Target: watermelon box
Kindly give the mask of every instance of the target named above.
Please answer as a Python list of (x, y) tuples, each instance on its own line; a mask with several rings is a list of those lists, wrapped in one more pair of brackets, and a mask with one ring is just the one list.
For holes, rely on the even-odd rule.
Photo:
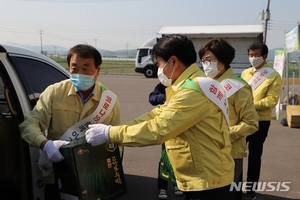
[(110, 142), (94, 147), (87, 143), (84, 139), (72, 141), (69, 145), (63, 146), (60, 150), (65, 159), (61, 162), (55, 164), (54, 169), (55, 175), (58, 181), (60, 196), (62, 200), (111, 200), (126, 193), (126, 188), (123, 170), (118, 145)]

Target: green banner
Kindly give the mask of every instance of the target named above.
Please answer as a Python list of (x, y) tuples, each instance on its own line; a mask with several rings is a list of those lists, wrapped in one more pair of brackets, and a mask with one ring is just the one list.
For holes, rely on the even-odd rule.
[(169, 160), (165, 147), (164, 143), (162, 146), (161, 159), (159, 169), (159, 174), (161, 178), (167, 181), (173, 183), (171, 184), (176, 184), (176, 180), (174, 172)]

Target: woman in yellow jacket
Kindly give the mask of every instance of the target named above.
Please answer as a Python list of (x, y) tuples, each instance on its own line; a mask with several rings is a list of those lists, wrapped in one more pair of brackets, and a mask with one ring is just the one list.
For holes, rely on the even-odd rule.
[[(199, 199), (203, 200), (222, 199), (229, 199), (229, 192), (230, 184), (233, 180), (234, 172), (234, 162), (230, 154), (231, 148), (227, 118), (227, 113), (222, 111), (200, 88), (198, 81), (199, 79), (211, 82), (219, 88), (222, 88), (218, 82), (208, 78), (204, 78), (205, 74), (200, 70), (196, 63), (197, 54), (190, 39), (183, 35), (175, 34), (169, 36), (165, 36), (156, 43), (153, 49), (153, 56), (158, 67), (158, 75), (159, 79), (166, 87), (166, 102), (162, 105), (124, 125), (116, 126), (98, 125), (89, 129), (86, 133), (87, 142), (93, 145), (98, 145), (110, 140), (115, 143), (122, 144), (125, 146), (139, 146), (158, 145), (164, 143), (172, 166), (176, 177), (178, 188), (184, 192), (182, 200)], [(222, 93), (218, 93), (221, 100)]]
[[(247, 156), (246, 149), (247, 151), (246, 138), (247, 136), (254, 133), (258, 128), (258, 115), (254, 107), (251, 87), (242, 79), (234, 74), (234, 72), (230, 65), (235, 56), (235, 50), (225, 39), (212, 39), (202, 46), (198, 53), (205, 73), (209, 77), (219, 81), (226, 91), (229, 105), (230, 131), (230, 139), (232, 146), (231, 155), (233, 156), (235, 163), (235, 175), (234, 182), (238, 185), (242, 180), (243, 158)], [(242, 200), (242, 190), (238, 191), (232, 191), (231, 195), (232, 199)]]

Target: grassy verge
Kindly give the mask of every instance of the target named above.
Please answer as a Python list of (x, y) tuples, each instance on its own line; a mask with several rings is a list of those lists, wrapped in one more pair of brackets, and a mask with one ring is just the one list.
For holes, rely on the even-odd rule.
[[(101, 65), (101, 73), (108, 74), (137, 74), (135, 71), (135, 61), (133, 60), (109, 60), (103, 59), (103, 61)], [(69, 70), (69, 67), (68, 67), (66, 58), (56, 57), (49, 57), (61, 65), (66, 69)]]
[[(101, 66), (101, 73), (106, 74), (127, 74), (142, 75), (135, 72), (135, 62), (134, 60), (116, 59), (115, 60), (111, 59), (103, 59), (103, 62)], [(294, 63), (290, 63), (289, 68), (289, 77), (293, 77), (293, 71), (295, 71), (295, 77), (299, 77), (299, 67), (298, 65)], [(58, 57), (49, 57), (61, 65), (69, 71), (69, 67), (68, 67), (66, 58)], [(268, 62), (267, 66), (273, 66), (273, 62)]]

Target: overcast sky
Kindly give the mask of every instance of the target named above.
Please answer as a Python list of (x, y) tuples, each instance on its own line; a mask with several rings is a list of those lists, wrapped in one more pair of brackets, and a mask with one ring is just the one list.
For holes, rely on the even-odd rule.
[[(161, 26), (190, 26), (213, 25), (227, 25), (262, 24), (263, 22), (260, 18), (260, 13), (267, 8), (267, 0), (80, 0), (0, 0), (1, 5), (0, 10), (1, 15), (0, 22), (0, 43), (10, 43), (30, 45), (34, 46), (45, 45), (54, 45), (69, 48), (79, 43), (86, 43), (95, 46), (100, 49), (114, 50), (127, 49), (136, 49), (149, 39), (154, 37), (158, 37), (157, 33)], [(300, 0), (270, 0), (270, 10), (271, 16), (267, 33), (267, 44), (270, 49), (284, 47), (284, 34), (296, 26), (298, 21), (300, 21)]]

